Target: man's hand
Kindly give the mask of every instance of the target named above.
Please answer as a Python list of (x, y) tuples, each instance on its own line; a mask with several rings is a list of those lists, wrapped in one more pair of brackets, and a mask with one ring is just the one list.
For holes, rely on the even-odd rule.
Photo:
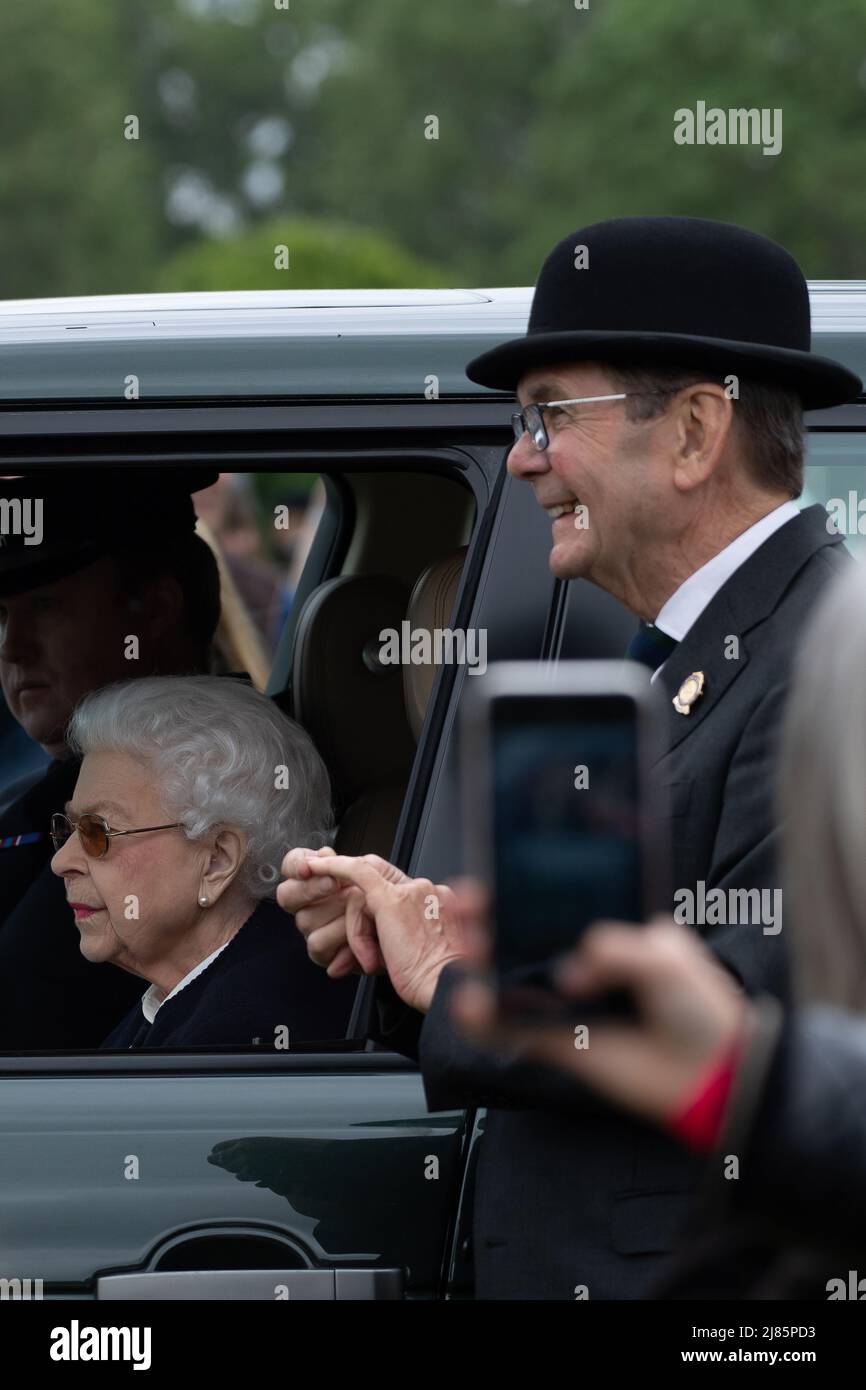
[(463, 958), (466, 947), (462, 928), (453, 907), (453, 890), (425, 879), (411, 879), (384, 861), (385, 871), (367, 857), (323, 856), (310, 858), (307, 864), (314, 879), (329, 878), (346, 888), (344, 903), (346, 943), (363, 971), (369, 974), (384, 967), (396, 992), (405, 1003), (423, 1013), (428, 1010), (441, 971), (449, 962)]
[[(278, 885), (276, 896), (278, 904), (294, 917), (296, 925), (305, 939), (310, 960), (326, 969), (331, 978), (341, 978), (351, 973), (384, 973), (385, 966), (377, 949), (364, 951), (365, 967), (347, 943), (346, 907), (351, 885), (336, 881), (328, 875), (315, 877), (309, 861), (336, 858), (336, 850), (327, 846), (317, 850), (294, 848), (282, 860), (281, 873), (287, 881)], [(370, 854), (362, 859), (391, 882), (410, 882), (407, 876), (379, 856)]]

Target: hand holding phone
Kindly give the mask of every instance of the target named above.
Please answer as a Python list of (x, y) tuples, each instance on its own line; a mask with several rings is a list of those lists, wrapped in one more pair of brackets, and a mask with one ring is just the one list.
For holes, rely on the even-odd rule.
[(583, 1007), (558, 995), (551, 975), (559, 958), (572, 949), (587, 926), (601, 918), (640, 922), (669, 907), (668, 850), (652, 767), (662, 749), (659, 699), (644, 670), (630, 663), (574, 662), (553, 667), (509, 662), (491, 668), (469, 694), (463, 720), (464, 807), (470, 867), (489, 888), (494, 926), (494, 966), (503, 1012), (528, 1019), (628, 1011), (627, 1000), (610, 998)]

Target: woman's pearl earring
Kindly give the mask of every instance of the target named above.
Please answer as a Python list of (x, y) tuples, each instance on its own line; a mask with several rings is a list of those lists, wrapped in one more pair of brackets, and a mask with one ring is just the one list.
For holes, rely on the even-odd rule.
[(204, 907), (208, 905), (208, 899), (205, 895), (198, 896), (198, 904), (200, 907)]

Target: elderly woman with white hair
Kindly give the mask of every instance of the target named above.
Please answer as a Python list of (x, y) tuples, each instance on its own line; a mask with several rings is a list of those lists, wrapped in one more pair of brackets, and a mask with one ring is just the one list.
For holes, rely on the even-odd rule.
[(101, 1044), (107, 1049), (225, 1046), (291, 1047), (296, 1041), (344, 1037), (353, 995), (353, 982), (328, 980), (308, 959), (302, 941), (272, 900), (286, 843), (326, 844), (332, 822), (328, 774), (307, 733), (243, 681), (207, 676), (144, 678), (113, 685), (89, 695), (76, 709), (69, 728), (70, 747), (84, 758), (71, 802), (52, 818), (53, 872), (62, 877), (87, 961), (111, 962), (149, 983), (141, 1000)]

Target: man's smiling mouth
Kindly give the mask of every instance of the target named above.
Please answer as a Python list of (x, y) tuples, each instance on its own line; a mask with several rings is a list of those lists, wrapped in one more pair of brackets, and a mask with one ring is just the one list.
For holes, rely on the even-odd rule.
[(568, 501), (544, 506), (545, 513), (553, 520), (559, 519), (562, 516), (575, 512), (577, 508), (581, 505), (578, 499), (573, 499)]

